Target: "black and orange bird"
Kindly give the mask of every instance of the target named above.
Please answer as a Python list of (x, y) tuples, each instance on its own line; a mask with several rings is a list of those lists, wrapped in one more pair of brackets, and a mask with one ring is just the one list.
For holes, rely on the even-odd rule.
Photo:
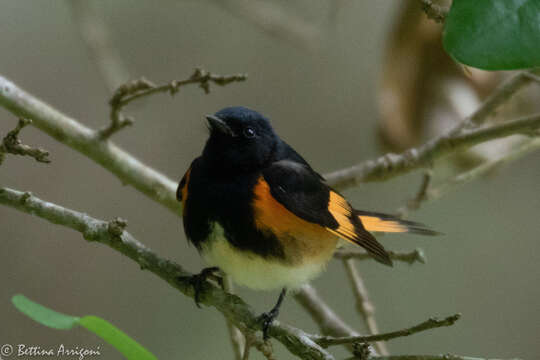
[(391, 266), (393, 262), (384, 248), (370, 232), (404, 233), (408, 232), (429, 235), (436, 234), (419, 223), (402, 220), (389, 215), (354, 209), (342, 195), (327, 185), (322, 177), (290, 146), (275, 133), (268, 119), (257, 112), (243, 107), (229, 107), (207, 117), (210, 134), (201, 156), (194, 160), (178, 186), (177, 199), (182, 202), (184, 229), (188, 240), (193, 243), (210, 267), (196, 277), (197, 281), (219, 268), (238, 284), (260, 290), (282, 289), (278, 301), (272, 310), (261, 315), (262, 328), (266, 339), (269, 326), (278, 313), (287, 289), (293, 289), (312, 279), (322, 272), (333, 254), (340, 238), (362, 247), (378, 262)]

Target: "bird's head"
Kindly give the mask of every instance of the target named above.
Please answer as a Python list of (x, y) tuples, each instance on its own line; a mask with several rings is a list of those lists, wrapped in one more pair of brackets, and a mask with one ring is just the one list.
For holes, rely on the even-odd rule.
[(226, 107), (215, 114), (206, 116), (208, 123), (210, 135), (202, 155), (216, 167), (238, 170), (253, 171), (265, 166), (272, 158), (279, 140), (267, 118), (255, 111), (242, 107)]

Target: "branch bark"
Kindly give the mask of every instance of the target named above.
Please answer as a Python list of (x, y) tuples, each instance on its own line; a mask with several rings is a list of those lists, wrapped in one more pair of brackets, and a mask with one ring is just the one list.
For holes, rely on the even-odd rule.
[(93, 160), (118, 177), (122, 183), (131, 185), (147, 196), (162, 204), (175, 213), (181, 213), (181, 206), (175, 197), (176, 183), (161, 173), (142, 163), (137, 159), (110, 141), (100, 141), (97, 132), (83, 125), (79, 122), (62, 113), (23, 90), (7, 79), (0, 75), (0, 104), (8, 110), (17, 116), (32, 119), (35, 126), (60, 142), (72, 148)]
[(341, 190), (355, 186), (363, 182), (378, 181), (384, 181), (396, 176), (404, 174), (420, 167), (430, 165), (431, 157), (425, 155), (433, 155), (429, 151), (423, 154), (426, 158), (419, 158), (419, 150), (426, 150), (440, 139), (446, 137), (451, 137), (459, 135), (464, 129), (478, 127), (488, 120), (500, 106), (510, 99), (516, 92), (535, 81), (530, 75), (539, 75), (540, 69), (535, 70), (520, 72), (510, 78), (498, 87), (471, 116), (465, 119), (440, 138), (434, 139), (418, 149), (413, 148), (399, 155), (395, 154), (389, 154), (382, 156), (375, 160), (371, 160), (346, 168), (329, 173), (325, 177), (330, 185)]
[(21, 130), (33, 121), (32, 120), (20, 118), (17, 126), (4, 137), (0, 143), (0, 166), (2, 163), (4, 158), (4, 154), (8, 153), (16, 155), (29, 156), (35, 159), (36, 161), (44, 163), (50, 163), (49, 157), (49, 152), (41, 148), (37, 148), (26, 145), (22, 143), (18, 136)]
[[(369, 334), (374, 335), (379, 333), (378, 326), (375, 317), (375, 307), (369, 299), (367, 289), (352, 259), (344, 259), (343, 262), (347, 274), (352, 285), (352, 287), (356, 301), (356, 307), (365, 322)], [(374, 343), (374, 345), (380, 355), (389, 355), (389, 353), (385, 343), (381, 341)]]
[[(490, 359), (465, 356), (450, 354), (446, 354), (442, 355), (404, 355), (382, 356), (370, 356), (367, 360), (499, 360), (491, 358)], [(346, 360), (358, 360), (358, 358), (354, 357)], [(510, 360), (521, 360), (514, 357), (514, 359), (507, 359)]]
[[(418, 248), (411, 252), (401, 252), (387, 251), (391, 259), (404, 262), (411, 264), (418, 262), (424, 264), (426, 263), (426, 257), (422, 249)], [(339, 250), (334, 253), (334, 257), (338, 259), (351, 259), (362, 260), (373, 259), (373, 257), (368, 253), (364, 251), (358, 250)]]
[(169, 94), (173, 95), (179, 92), (181, 87), (191, 84), (198, 84), (207, 95), (210, 91), (210, 84), (225, 86), (233, 82), (239, 82), (247, 80), (247, 74), (222, 75), (218, 75), (211, 73), (199, 68), (198, 67), (188, 79), (170, 81), (169, 83), (161, 85), (155, 85), (151, 82), (143, 78), (131, 81), (122, 85), (117, 88), (109, 102), (111, 108), (110, 117), (111, 121), (109, 125), (99, 130), (98, 134), (101, 139), (106, 139), (116, 132), (125, 127), (133, 124), (133, 119), (122, 114), (121, 110), (130, 103), (138, 99), (160, 93), (168, 92)]
[[(160, 257), (124, 230), (122, 226), (118, 227), (116, 221), (109, 222), (93, 218), (88, 215), (42, 200), (28, 192), (22, 192), (6, 188), (0, 188), (0, 204), (6, 205), (23, 212), (37, 216), (55, 224), (65, 226), (81, 233), (87, 241), (94, 241), (108, 246), (133, 260), (144, 270), (149, 270), (185, 295), (194, 298), (194, 287), (190, 281), (192, 274), (173, 262)], [(200, 303), (205, 305), (214, 307), (236, 326), (250, 336), (254, 336), (254, 332), (261, 330), (261, 325), (251, 307), (237, 296), (228, 293), (206, 281), (201, 285)], [(304, 359), (317, 360), (333, 360), (334, 358), (311, 339), (313, 335), (307, 334), (301, 330), (275, 321), (270, 328), (269, 335), (282, 343), (292, 353)]]
[(396, 331), (374, 335), (366, 336), (358, 336), (337, 338), (335, 337), (315, 336), (312, 338), (316, 343), (325, 348), (331, 346), (352, 343), (363, 343), (390, 340), (399, 337), (409, 336), (419, 332), (441, 327), (451, 326), (460, 318), (461, 314), (455, 314), (443, 319), (431, 318), (417, 325), (411, 327)]
[[(109, 141), (100, 141), (97, 131), (88, 128), (19, 88), (10, 81), (0, 76), (0, 104), (17, 116), (32, 118), (36, 126), (59, 141), (87, 156), (113, 173), (124, 183), (129, 184), (159, 203), (178, 214), (181, 212), (180, 205), (175, 198), (176, 183), (155, 170), (145, 165)], [(68, 216), (62, 220), (54, 216), (50, 217), (46, 211), (40, 215), (37, 208), (27, 207), (33, 198), (30, 194), (17, 193), (9, 202), (6, 197), (7, 190), (3, 188), (0, 192), (0, 202), (40, 216), (52, 222), (62, 224), (80, 230), (89, 240), (97, 240), (112, 247), (138, 262), (142, 268), (147, 268), (188, 296), (193, 296), (193, 290), (190, 283), (176, 280), (177, 276), (190, 277), (189, 273), (176, 264), (158, 257), (123, 231), (119, 237), (122, 241), (114, 240), (110, 232), (104, 233), (108, 223), (88, 217), (89, 224), (81, 220), (88, 216), (80, 213), (71, 214), (72, 210), (65, 209), (52, 204), (44, 203), (46, 208), (50, 206), (61, 215), (66, 210)], [(201, 303), (216, 307), (247, 336), (252, 336), (252, 332), (259, 329), (252, 311), (240, 298), (226, 293), (210, 284), (204, 284)], [(484, 134), (472, 131), (462, 132), (465, 128), (483, 123), (494, 110), (520, 88), (535, 80), (524, 73), (520, 73), (496, 92), (480, 109), (450, 134), (463, 141), (485, 141)], [(282, 342), (295, 354), (303, 358), (312, 359), (332, 359), (331, 355), (319, 347), (312, 340), (313, 335), (306, 334), (301, 330), (276, 322), (269, 334)], [(494, 137), (505, 135), (508, 128), (495, 130), (488, 128), (481, 131), (487, 130)], [(406, 171), (388, 168), (390, 178)], [(523, 120), (523, 128), (510, 130), (517, 133), (528, 127)], [(387, 179), (379, 173), (375, 180)], [(524, 152), (514, 154), (516, 158), (522, 156)], [(529, 144), (538, 144), (537, 140), (532, 140)], [(400, 157), (390, 153), (387, 157)], [(370, 337), (355, 337), (364, 340)], [(529, 151), (537, 147), (529, 146)], [(372, 172), (380, 171), (375, 167)], [(456, 151), (454, 147), (449, 152)], [(462, 139), (469, 136), (469, 140)]]
[(399, 155), (395, 154), (387, 154), (375, 160), (370, 161), (328, 174), (326, 178), (329, 184), (335, 188), (342, 189), (355, 185), (361, 182), (381, 181), (405, 174), (419, 168), (431, 166), (437, 159), (468, 149), (475, 145), (495, 139), (501, 138), (516, 134), (531, 135), (540, 127), (540, 113), (530, 116), (492, 126), (457, 132), (453, 130), (428, 142), (419, 148), (412, 148)]

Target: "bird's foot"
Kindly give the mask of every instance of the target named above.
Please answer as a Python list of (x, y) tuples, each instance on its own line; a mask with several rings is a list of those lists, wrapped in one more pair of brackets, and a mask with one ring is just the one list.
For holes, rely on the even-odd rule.
[(268, 312), (264, 312), (258, 317), (258, 321), (261, 323), (263, 335), (263, 338), (265, 341), (269, 339), (269, 330), (272, 323), (278, 316), (279, 314), (279, 309), (274, 308)]
[(197, 307), (201, 308), (200, 303), (200, 297), (203, 285), (207, 279), (211, 279), (216, 281), (223, 288), (223, 279), (221, 276), (214, 274), (220, 270), (218, 267), (209, 267), (203, 269), (200, 273), (189, 277), (189, 281), (194, 289), (194, 299)]
[(263, 340), (269, 340), (269, 330), (271, 325), (274, 320), (278, 317), (280, 308), (287, 291), (286, 288), (283, 288), (280, 294), (277, 302), (273, 308), (268, 312), (262, 313), (258, 318), (258, 320), (261, 324), (262, 329), (263, 333)]

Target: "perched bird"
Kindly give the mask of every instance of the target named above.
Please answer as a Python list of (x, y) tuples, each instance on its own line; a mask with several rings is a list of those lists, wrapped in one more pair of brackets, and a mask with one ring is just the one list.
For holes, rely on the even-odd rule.
[(392, 266), (392, 261), (385, 249), (370, 232), (388, 232), (393, 233), (412, 232), (430, 236), (436, 233), (417, 223), (403, 220), (384, 214), (354, 209), (343, 196), (326, 184), (324, 179), (292, 148), (275, 133), (268, 119), (257, 112), (243, 107), (229, 107), (207, 117), (210, 134), (201, 156), (194, 160), (179, 184), (176, 197), (183, 203), (183, 219), (186, 236), (212, 268), (205, 269), (195, 280), (199, 281), (218, 268), (239, 284), (255, 289), (267, 290), (282, 288), (278, 302), (270, 312), (261, 314), (262, 328), (266, 339), (269, 326), (278, 313), (287, 288), (294, 288), (318, 276), (332, 256), (340, 239), (359, 245), (381, 263)]

